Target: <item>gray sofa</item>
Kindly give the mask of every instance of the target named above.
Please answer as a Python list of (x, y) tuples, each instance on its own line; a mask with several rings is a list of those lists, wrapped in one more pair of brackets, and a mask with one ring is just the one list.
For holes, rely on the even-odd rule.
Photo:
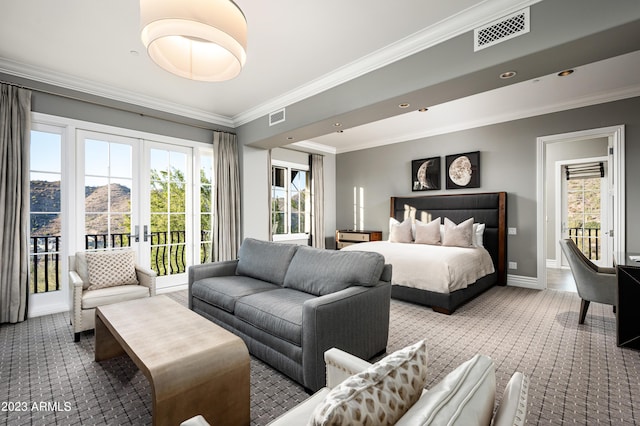
[(189, 308), (242, 338), (252, 354), (314, 392), (326, 385), (324, 352), (333, 346), (367, 360), (385, 351), (388, 338), (391, 285), (391, 265), (384, 265), (384, 257), (376, 253), (330, 251), (295, 245), (245, 239), (239, 251), (239, 259), (193, 266), (189, 268)]

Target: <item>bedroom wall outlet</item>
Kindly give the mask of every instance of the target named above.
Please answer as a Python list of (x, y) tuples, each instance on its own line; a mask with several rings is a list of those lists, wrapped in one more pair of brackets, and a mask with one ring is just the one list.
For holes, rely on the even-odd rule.
[(508, 230), (508, 235), (517, 235), (517, 229), (514, 227), (509, 227)]
[(508, 262), (508, 268), (513, 270), (517, 270), (517, 262), (510, 262), (512, 261)]

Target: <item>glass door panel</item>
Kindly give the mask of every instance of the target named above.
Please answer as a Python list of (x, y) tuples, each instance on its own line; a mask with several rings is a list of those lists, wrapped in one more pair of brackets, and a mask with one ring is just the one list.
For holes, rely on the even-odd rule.
[(191, 262), (190, 248), (192, 235), (190, 222), (191, 188), (191, 164), (192, 158), (191, 149), (152, 142), (148, 142), (146, 151), (149, 159), (148, 184), (150, 197), (148, 206), (150, 226), (149, 230), (150, 244), (149, 252), (150, 266), (158, 275), (158, 283), (160, 287), (178, 284), (186, 282), (186, 271)]
[(105, 135), (101, 137), (97, 135), (91, 135), (84, 138), (84, 250), (94, 250), (127, 247), (131, 247), (132, 195), (134, 184), (132, 165), (134, 152), (132, 139), (125, 141)]

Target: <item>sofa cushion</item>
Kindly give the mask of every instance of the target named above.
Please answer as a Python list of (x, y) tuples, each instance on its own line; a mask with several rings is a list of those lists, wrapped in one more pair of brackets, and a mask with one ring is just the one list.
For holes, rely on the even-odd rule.
[(197, 298), (233, 314), (236, 302), (239, 298), (264, 291), (281, 288), (280, 286), (250, 277), (242, 276), (218, 276), (195, 281), (192, 285), (192, 297)]
[(149, 288), (141, 285), (123, 285), (121, 286), (109, 287), (100, 289), (83, 291), (82, 295), (81, 306), (82, 309), (91, 309), (97, 307), (141, 298), (149, 296)]
[(421, 397), (397, 424), (397, 426), (419, 425), (430, 424), (437, 425), (441, 424), (465, 426), (470, 425), (489, 425), (492, 417), (495, 399), (495, 371), (493, 361), (488, 357), (476, 354), (473, 358), (460, 365)]
[(275, 284), (282, 285), (290, 262), (298, 247), (298, 245), (277, 243), (259, 240), (250, 238), (246, 238), (243, 242), (239, 250), (239, 258), (237, 268), (237, 274), (247, 276)]
[(362, 372), (349, 377), (329, 392), (322, 403), (317, 406), (309, 423), (311, 425), (353, 425), (376, 424), (390, 425), (398, 421), (420, 397), (427, 379), (427, 351), (426, 344), (424, 340), (404, 348), (389, 355)]
[(336, 292), (355, 285), (366, 286), (373, 286), (379, 281), (384, 265), (384, 257), (379, 253), (355, 251), (342, 251), (324, 250), (308, 247), (300, 246), (295, 254), (290, 264), (284, 280), (284, 287), (295, 289), (319, 296)]
[(236, 301), (235, 316), (257, 328), (279, 338), (299, 346), (302, 342), (302, 314), (304, 302), (315, 297), (307, 293), (289, 289), (280, 288), (243, 297)]
[(138, 284), (135, 266), (135, 253), (130, 250), (114, 250), (112, 251), (88, 252), (85, 254), (89, 284), (88, 290), (117, 286), (126, 285)]

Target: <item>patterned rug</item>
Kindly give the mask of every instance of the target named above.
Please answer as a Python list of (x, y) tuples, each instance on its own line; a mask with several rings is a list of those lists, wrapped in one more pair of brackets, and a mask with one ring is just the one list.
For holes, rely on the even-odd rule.
[[(497, 397), (501, 399), (502, 389), (514, 371), (521, 371), (530, 377), (528, 425), (600, 424), (617, 425), (640, 423), (640, 352), (616, 347), (615, 317), (610, 306), (592, 303), (584, 325), (578, 326), (579, 299), (576, 294), (552, 290), (538, 291), (512, 287), (495, 287), (459, 309), (451, 316), (438, 314), (427, 308), (392, 300), (388, 353), (425, 337), (429, 345), (429, 388), (458, 365), (479, 352), (490, 356), (496, 362)], [(84, 332), (80, 342), (74, 344), (68, 314), (64, 313), (31, 319), (21, 324), (0, 326), (0, 424), (17, 425), (138, 425), (151, 423), (151, 397), (147, 379), (126, 356), (98, 363), (93, 361), (93, 332)], [(264, 425), (306, 398), (306, 394), (301, 387), (257, 359), (251, 358), (251, 416), (253, 425)], [(186, 305), (186, 290), (169, 294), (177, 301)]]

